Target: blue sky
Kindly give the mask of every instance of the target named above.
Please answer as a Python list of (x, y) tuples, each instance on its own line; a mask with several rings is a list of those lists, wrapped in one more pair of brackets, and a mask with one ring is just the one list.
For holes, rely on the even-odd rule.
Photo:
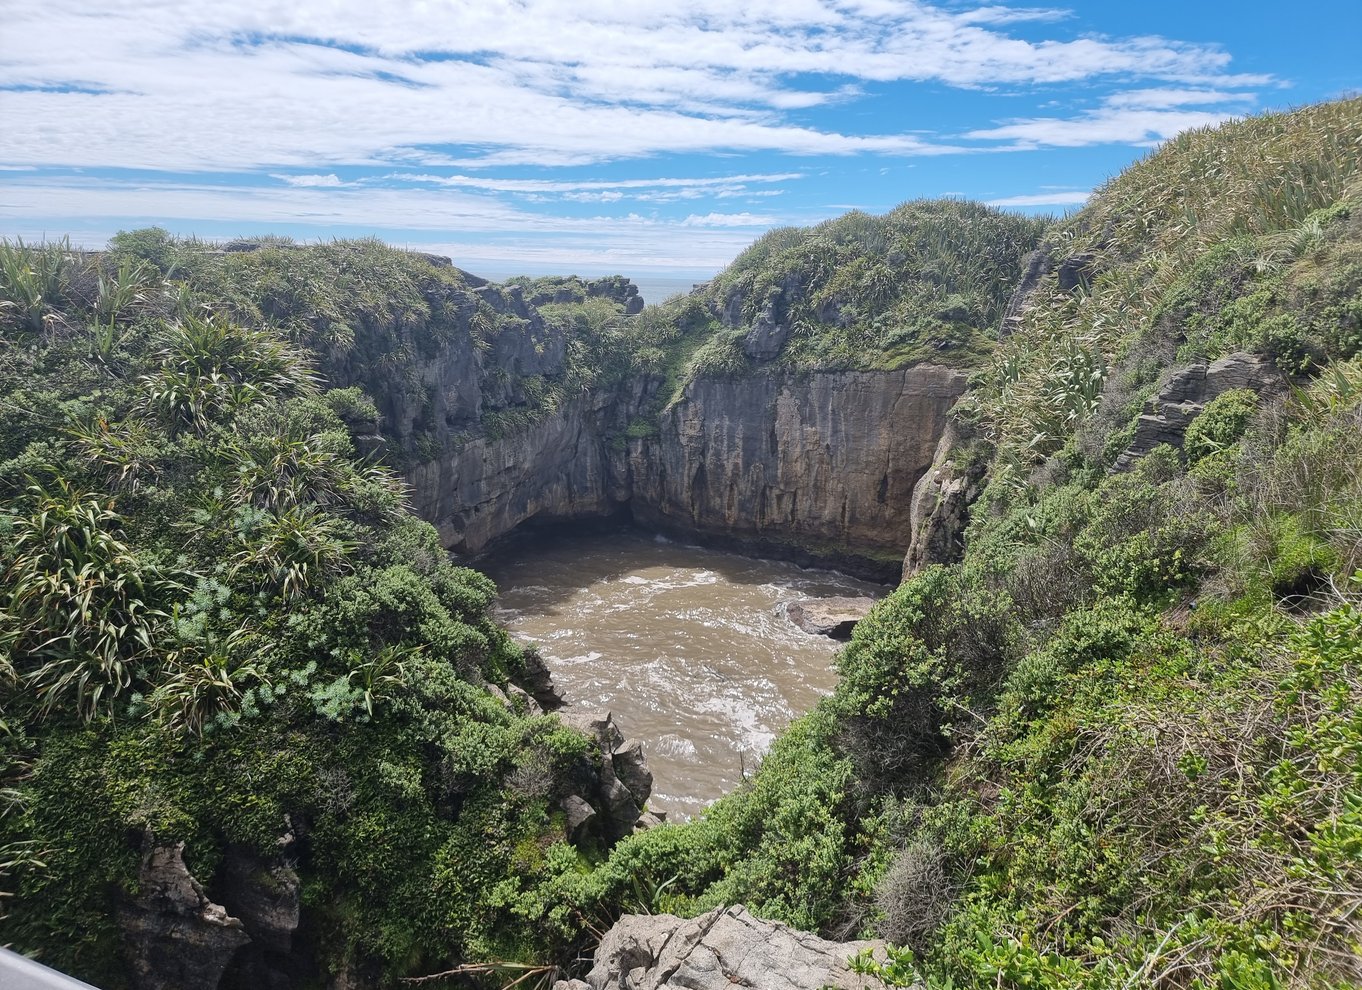
[(1305, 104), (1362, 91), (1362, 3), (1175, 2), (1044, 4), (893, 0), (632, 0), (234, 0), (227, 2), (49, 0), (6, 7), (0, 49), (0, 236), (63, 236), (98, 247), (116, 230), (153, 224), (211, 239), (272, 232), (309, 240), (365, 235), (447, 255), (471, 271), (706, 277), (770, 226), (814, 223), (854, 207), (878, 213), (915, 197), (966, 196), (1011, 208), (1060, 212), (1078, 207), (1090, 190), (1176, 132), (1238, 115)]

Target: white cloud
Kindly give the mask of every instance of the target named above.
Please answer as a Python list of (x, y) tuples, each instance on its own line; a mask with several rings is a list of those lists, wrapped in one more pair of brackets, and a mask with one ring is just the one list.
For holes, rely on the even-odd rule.
[(1133, 90), (1112, 94), (1104, 102), (1108, 107), (1157, 109), (1188, 106), (1202, 106), (1229, 103), (1253, 103), (1257, 97), (1251, 93), (1239, 93), (1220, 90), (1164, 88), (1150, 88)]
[(863, 84), (927, 80), (962, 87), (1072, 82), (1093, 79), (1190, 81), (1224, 77), (1230, 57), (1218, 48), (1154, 37), (1029, 40), (1007, 32), (1012, 23), (1057, 21), (1063, 12), (988, 6), (967, 10), (910, 0), (699, 0), (679, 6), (670, 0), (487, 0), (483, 2), (332, 0), (238, 0), (225, 4), (180, 0), (51, 0), (10, 10), (0, 40), (0, 85), (13, 87), (0, 102), (0, 131), (26, 135), (0, 150), (9, 164), (209, 170), (387, 164), (568, 165), (673, 152), (768, 151), (799, 155), (926, 154), (953, 150), (913, 134), (846, 133), (794, 123), (786, 113), (859, 97)]
[(624, 198), (624, 193), (617, 190), (607, 190), (598, 192), (574, 192), (564, 193), (562, 198), (570, 201), (581, 202), (598, 202), (603, 203), (616, 202)]
[[(116, 231), (154, 220), (180, 233), (203, 233), (218, 229), (218, 218), (230, 217), (240, 234), (288, 225), (302, 236), (332, 237), (337, 227), (379, 231), (390, 243), (460, 245), (448, 251), (464, 268), (478, 261), (519, 265), (521, 271), (550, 264), (590, 263), (623, 271), (674, 267), (712, 271), (728, 263), (765, 227), (776, 221), (747, 214), (714, 214), (688, 223), (634, 213), (621, 217), (562, 217), (518, 210), (490, 197), (428, 189), (286, 187), (195, 184), (172, 180), (161, 182), (113, 182), (76, 178), (21, 180), (7, 184), (3, 193), (4, 222), (0, 235), (35, 240), (54, 232), (71, 233), (73, 244), (100, 247)], [(103, 226), (91, 226), (89, 217), (106, 218)]]
[(649, 178), (643, 177), (613, 180), (551, 180), (478, 177), (463, 175), (442, 176), (426, 174), (393, 173), (387, 178), (410, 182), (502, 192), (524, 192), (555, 193), (575, 191), (623, 190), (666, 188), (742, 187), (752, 183), (775, 183), (803, 178), (803, 172), (748, 174), (714, 177), (667, 177)]
[(1075, 206), (1086, 203), (1091, 193), (1086, 191), (1055, 191), (1036, 194), (1018, 195), (988, 200), (987, 205), (999, 207)]
[(1044, 146), (1059, 147), (1076, 147), (1107, 143), (1147, 145), (1163, 141), (1187, 129), (1218, 124), (1233, 114), (1211, 111), (1104, 108), (1087, 112), (1073, 118), (1033, 118), (1018, 120), (1001, 126), (966, 132), (965, 137), (976, 140), (1011, 141), (1016, 149)]
[(722, 213), (712, 212), (703, 216), (692, 214), (688, 216), (681, 222), (682, 226), (691, 227), (768, 227), (773, 226), (778, 222), (775, 218), (755, 215), (747, 212), (739, 213)]
[(291, 175), (273, 174), (272, 177), (280, 180), (292, 186), (305, 188), (314, 187), (339, 187), (345, 184), (338, 176), (333, 173), (324, 175)]
[[(1270, 77), (1231, 74), (1229, 55), (1219, 47), (1148, 36), (1125, 38), (1080, 34), (1067, 10), (959, 0), (697, 0), (424, 0), (104, 0), (47, 0), (7, 10), (0, 34), (0, 132), (25, 137), (0, 144), (5, 224), (30, 231), (66, 226), (88, 231), (150, 221), (186, 230), (227, 216), (244, 228), (346, 229), (438, 240), (504, 253), (507, 260), (619, 257), (624, 268), (684, 256), (692, 266), (717, 267), (775, 218), (757, 214), (773, 197), (828, 185), (828, 164), (803, 158), (865, 155), (922, 156), (1115, 142), (1146, 144), (1245, 106)], [(916, 82), (1010, 95), (1049, 85), (1067, 97), (1119, 90), (1087, 111), (960, 123), (963, 138), (920, 129), (922, 120), (877, 114), (891, 85)], [(550, 169), (667, 156), (654, 178), (614, 167), (584, 179)], [(724, 176), (724, 157), (766, 154), (800, 156), (797, 164), (737, 164)], [(631, 214), (587, 219), (551, 213), (565, 202)], [(686, 177), (684, 155), (706, 155), (705, 175)], [(119, 170), (114, 181), (70, 174), (81, 169)], [(822, 207), (784, 207), (780, 212), (810, 220)]]

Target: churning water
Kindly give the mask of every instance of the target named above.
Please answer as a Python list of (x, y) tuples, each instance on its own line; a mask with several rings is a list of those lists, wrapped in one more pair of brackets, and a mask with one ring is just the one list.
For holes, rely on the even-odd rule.
[(751, 770), (781, 729), (831, 691), (837, 677), (831, 665), (840, 644), (802, 631), (785, 616), (785, 604), (798, 599), (846, 595), (882, 595), (884, 588), (833, 573), (688, 546), (633, 531), (535, 536), (519, 540), (479, 564), (501, 587), (501, 620), (520, 638), (537, 644), (569, 705), (584, 711), (610, 711), (628, 738), (642, 740), (655, 780), (650, 807), (678, 818), (690, 816), (740, 782), (744, 769)]

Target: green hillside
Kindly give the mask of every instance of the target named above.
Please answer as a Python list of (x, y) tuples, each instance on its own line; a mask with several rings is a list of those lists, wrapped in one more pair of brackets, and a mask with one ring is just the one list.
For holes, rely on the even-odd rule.
[[(861, 622), (839, 662), (842, 680), (834, 696), (784, 734), (751, 782), (690, 826), (630, 839), (612, 858), (605, 889), (665, 880), (652, 906), (687, 912), (724, 902), (839, 936), (870, 930), (908, 948), (889, 975), (938, 987), (1339, 987), (1362, 981), (1362, 483), (1362, 185), (1362, 101), (1352, 100), (1185, 134), (1109, 183), (1083, 212), (1054, 226), (1044, 239), (1053, 262), (961, 409), (989, 453), (988, 484), (973, 511), (963, 561), (913, 576)], [(1267, 355), (1297, 383), (1277, 402), (1233, 390), (1209, 404), (1189, 429), (1183, 451), (1158, 447), (1129, 473), (1110, 473), (1145, 399), (1173, 366), (1244, 349)]]

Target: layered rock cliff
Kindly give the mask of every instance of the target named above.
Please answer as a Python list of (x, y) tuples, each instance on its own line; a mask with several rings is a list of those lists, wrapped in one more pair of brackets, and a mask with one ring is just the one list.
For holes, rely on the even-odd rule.
[(876, 577), (892, 577), (910, 540), (910, 511), (913, 488), (930, 466), (950, 408), (965, 388), (965, 374), (937, 365), (920, 365), (894, 371), (796, 373), (772, 369), (728, 380), (702, 379), (688, 385), (681, 399), (664, 411), (658, 438), (635, 445), (629, 460), (633, 518), (645, 525), (684, 531), (802, 560), (820, 561)]
[[(954, 318), (932, 316), (910, 334), (887, 316), (883, 332), (865, 314), (878, 310), (847, 288), (831, 293), (791, 273), (764, 291), (762, 306), (746, 304), (756, 287), (741, 279), (685, 301), (682, 311), (639, 314), (637, 290), (627, 280), (535, 280), (493, 285), (435, 258), (380, 259), (390, 266), (363, 299), (380, 301), (326, 318), (305, 309), (288, 315), (315, 350), (330, 386), (360, 385), (378, 407), (338, 409), (363, 452), (384, 456), (408, 476), (415, 512), (435, 524), (446, 547), (471, 556), (523, 524), (630, 515), (640, 524), (808, 563), (830, 564), (863, 576), (892, 581), (910, 542), (913, 488), (930, 467), (951, 406), (965, 389), (966, 375), (950, 366), (968, 362)], [(827, 337), (858, 348), (860, 357), (811, 354), (809, 320), (827, 318)], [(694, 357), (733, 340), (732, 366), (711, 369)]]
[(939, 366), (919, 366), (892, 372), (828, 372), (799, 376), (774, 371), (736, 380), (699, 380), (688, 386), (682, 399), (664, 410), (658, 435), (620, 443), (622, 424), (639, 404), (639, 395), (589, 394), (534, 420), (520, 432), (506, 437), (479, 436), (452, 443), (437, 457), (408, 469), (415, 511), (436, 524), (447, 547), (473, 555), (524, 523), (578, 520), (628, 513), (637, 524), (812, 563), (834, 564), (859, 574), (886, 579), (894, 575), (910, 542), (912, 491), (931, 465), (950, 407), (964, 390), (965, 375)]

